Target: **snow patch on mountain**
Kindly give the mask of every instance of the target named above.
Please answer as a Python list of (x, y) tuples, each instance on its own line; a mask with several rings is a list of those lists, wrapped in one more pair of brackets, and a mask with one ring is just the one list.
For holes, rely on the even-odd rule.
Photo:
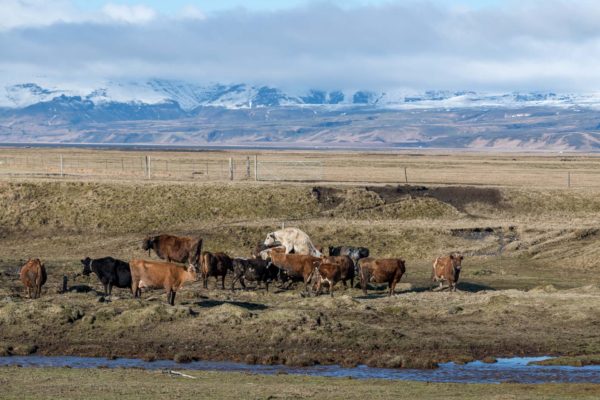
[(520, 108), (530, 106), (579, 107), (600, 109), (600, 93), (580, 94), (560, 94), (549, 92), (481, 93), (470, 91), (431, 91), (419, 92), (404, 90), (327, 90), (315, 89), (293, 92), (267, 86), (254, 86), (241, 83), (235, 84), (224, 84), (218, 83), (203, 85), (176, 80), (158, 79), (151, 79), (142, 81), (109, 81), (79, 86), (75, 82), (62, 85), (51, 85), (44, 82), (8, 84), (0, 92), (0, 107), (15, 108), (23, 108), (38, 103), (47, 102), (61, 96), (80, 97), (97, 105), (109, 103), (125, 103), (153, 105), (176, 102), (184, 111), (190, 111), (198, 107), (217, 107), (229, 109), (242, 109), (266, 107), (323, 107), (335, 109), (342, 107), (373, 107), (387, 109), (424, 109), (433, 108), (448, 109), (482, 107), (503, 107)]

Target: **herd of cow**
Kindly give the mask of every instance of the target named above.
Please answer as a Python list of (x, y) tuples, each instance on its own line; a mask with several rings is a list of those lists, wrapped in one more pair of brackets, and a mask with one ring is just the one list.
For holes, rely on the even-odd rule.
[[(130, 289), (134, 297), (140, 297), (142, 289), (162, 289), (166, 291), (169, 304), (174, 305), (176, 292), (187, 282), (203, 279), (203, 286), (207, 289), (210, 276), (221, 280), (221, 288), (225, 290), (225, 277), (229, 272), (233, 275), (231, 290), (238, 281), (245, 290), (247, 281), (256, 282), (258, 286), (264, 284), (267, 291), (270, 283), (276, 281), (288, 287), (295, 282), (303, 282), (305, 291), (309, 293), (314, 289), (319, 295), (326, 284), (332, 297), (336, 283), (341, 282), (347, 288), (347, 280), (354, 287), (354, 278), (358, 276), (362, 290), (366, 295), (368, 283), (387, 283), (390, 297), (394, 292), (396, 285), (406, 271), (405, 262), (399, 258), (376, 259), (369, 256), (369, 249), (362, 247), (328, 247), (328, 256), (323, 255), (323, 248), (314, 245), (306, 233), (296, 228), (285, 228), (268, 234), (265, 241), (256, 246), (252, 253), (252, 258), (232, 258), (224, 253), (202, 252), (202, 238), (182, 237), (167, 235), (148, 237), (143, 241), (142, 248), (150, 254), (152, 250), (162, 261), (134, 259), (128, 263), (111, 257), (81, 260), (84, 275), (95, 274), (104, 286), (105, 295), (111, 296), (113, 286)], [(452, 254), (436, 258), (432, 270), (432, 281), (440, 284), (439, 289), (444, 288), (444, 281), (451, 290), (455, 290), (461, 270), (462, 254)], [(44, 264), (38, 259), (31, 259), (21, 268), (20, 277), (28, 292), (30, 299), (39, 297), (47, 276)]]

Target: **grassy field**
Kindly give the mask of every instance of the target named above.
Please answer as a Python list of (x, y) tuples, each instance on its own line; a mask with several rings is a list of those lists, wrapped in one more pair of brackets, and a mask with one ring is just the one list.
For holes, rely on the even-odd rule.
[[(0, 184), (0, 354), (60, 354), (158, 358), (187, 357), (269, 364), (309, 365), (316, 363), (361, 364), (391, 367), (429, 367), (446, 360), (465, 361), (491, 356), (532, 355), (559, 355), (595, 361), (600, 353), (599, 318), (600, 187), (561, 187), (551, 180), (529, 185), (527, 179), (514, 178), (509, 166), (513, 157), (523, 166), (552, 174), (566, 165), (593, 172), (597, 167), (596, 157), (505, 156), (462, 154), (446, 158), (449, 171), (456, 167), (465, 176), (474, 168), (507, 185), (487, 185), (482, 181), (469, 185), (390, 186), (338, 183), (226, 182), (181, 182), (67, 178), (61, 179), (6, 177)], [(117, 290), (109, 303), (98, 294), (102, 287), (95, 277), (78, 276), (81, 258), (111, 255), (126, 260), (149, 256), (141, 250), (141, 240), (148, 234), (164, 232), (203, 236), (206, 250), (248, 257), (254, 245), (283, 224), (304, 229), (318, 245), (366, 245), (376, 257), (401, 257), (407, 260), (407, 276), (402, 279), (397, 297), (385, 298), (385, 287), (375, 287), (364, 297), (359, 289), (337, 290), (335, 297), (304, 297), (300, 290), (246, 291), (217, 290), (212, 280), (207, 291), (197, 282), (178, 292), (175, 307), (167, 306), (163, 292), (144, 293), (142, 301), (134, 299), (126, 290)], [(458, 250), (466, 255), (458, 293), (429, 292), (431, 263), (435, 256)], [(27, 300), (17, 276), (20, 267), (29, 256), (44, 259), (50, 276), (40, 300)], [(429, 164), (443, 168), (440, 159), (428, 154), (418, 157), (405, 154), (403, 160), (414, 159), (423, 169)], [(72, 292), (57, 294), (63, 274), (68, 276)], [(330, 158), (355, 166), (356, 156), (336, 154)], [(530, 389), (509, 386), (516, 396)], [(301, 153), (305, 157), (323, 157), (322, 153)], [(346, 170), (347, 177), (354, 178), (355, 167)], [(416, 383), (418, 390), (430, 388)]]
[[(226, 181), (230, 179), (230, 158), (234, 181), (255, 181), (257, 171), (260, 181), (283, 181), (344, 183), (348, 184), (379, 183), (401, 183), (447, 185), (485, 185), (510, 187), (565, 188), (569, 185), (579, 188), (600, 188), (600, 157), (596, 154), (503, 153), (499, 154), (440, 151), (349, 152), (339, 151), (295, 151), (289, 150), (269, 151), (265, 150), (205, 151), (163, 151), (64, 149), (50, 148), (44, 149), (0, 148), (0, 177), (9, 178), (33, 177), (59, 179), (62, 171), (63, 179), (144, 181), (150, 176), (153, 181), (176, 181), (199, 182)], [(150, 158), (148, 169), (146, 157)], [(258, 165), (255, 169), (255, 155)]]
[(106, 370), (100, 369), (82, 370), (57, 368), (29, 369), (25, 375), (21, 368), (0, 368), (0, 382), (3, 399), (82, 399), (137, 399), (143, 396), (148, 398), (207, 399), (213, 398), (226, 399), (296, 399), (300, 398), (375, 399), (412, 399), (416, 398), (439, 399), (457, 398), (464, 399), (577, 399), (597, 399), (600, 394), (599, 385), (569, 384), (520, 385), (514, 384), (484, 385), (467, 385), (385, 381), (381, 380), (355, 380), (340, 378), (316, 378), (284, 375), (264, 376), (246, 374), (188, 371), (184, 372), (198, 379), (171, 377), (160, 372), (131, 370)]

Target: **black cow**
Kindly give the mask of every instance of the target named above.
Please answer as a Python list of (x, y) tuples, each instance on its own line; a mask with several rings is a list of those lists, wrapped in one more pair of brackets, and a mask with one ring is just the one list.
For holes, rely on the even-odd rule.
[(355, 247), (343, 246), (335, 247), (329, 246), (329, 256), (347, 256), (351, 258), (353, 262), (355, 267), (355, 272), (357, 276), (358, 274), (357, 267), (359, 259), (369, 257), (370, 252), (368, 248), (362, 247)]
[(111, 295), (113, 285), (119, 288), (131, 288), (132, 281), (129, 263), (111, 257), (107, 257), (96, 259), (91, 259), (87, 257), (80, 262), (83, 264), (83, 269), (82, 273), (86, 276), (93, 272), (96, 274), (98, 278), (104, 286), (105, 295)]
[(280, 269), (271, 263), (272, 262), (259, 259), (249, 259), (235, 258), (233, 261), (233, 269), (232, 292), (234, 289), (235, 284), (238, 280), (244, 289), (246, 289), (245, 281), (257, 282), (259, 288), (261, 284), (264, 281), (267, 293), (269, 283), (278, 279)]

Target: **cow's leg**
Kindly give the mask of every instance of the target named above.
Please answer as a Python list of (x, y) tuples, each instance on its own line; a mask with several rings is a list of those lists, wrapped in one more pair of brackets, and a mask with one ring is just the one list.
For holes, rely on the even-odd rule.
[(267, 281), (265, 281), (265, 286), (267, 294), (268, 292), (269, 282)]
[(137, 280), (132, 280), (132, 285), (131, 290), (134, 297), (134, 298), (138, 298), (139, 296), (139, 292), (138, 284)]
[(113, 283), (111, 282), (109, 282), (108, 285), (108, 296), (111, 296), (112, 292)]
[(104, 284), (103, 283), (104, 289), (104, 296), (108, 296), (108, 283)]
[(234, 292), (234, 288), (235, 284), (238, 279), (237, 275), (236, 277), (235, 275), (232, 280), (231, 289), (232, 292)]
[(397, 282), (397, 281), (398, 280), (394, 279), (391, 284), (390, 287), (390, 293), (389, 295), (391, 296), (395, 294), (395, 289)]
[(225, 288), (224, 281), (225, 283), (225, 275), (222, 275), (221, 279), (222, 283), (221, 281), (222, 285), (221, 283), (221, 289), (224, 290)]
[(329, 282), (329, 289), (331, 297), (333, 298), (334, 296), (333, 291), (334, 293), (334, 284), (333, 282)]
[(245, 280), (242, 276), (242, 278), (240, 278), (240, 283), (243, 289), (243, 290), (247, 290), (247, 288), (245, 284)]

